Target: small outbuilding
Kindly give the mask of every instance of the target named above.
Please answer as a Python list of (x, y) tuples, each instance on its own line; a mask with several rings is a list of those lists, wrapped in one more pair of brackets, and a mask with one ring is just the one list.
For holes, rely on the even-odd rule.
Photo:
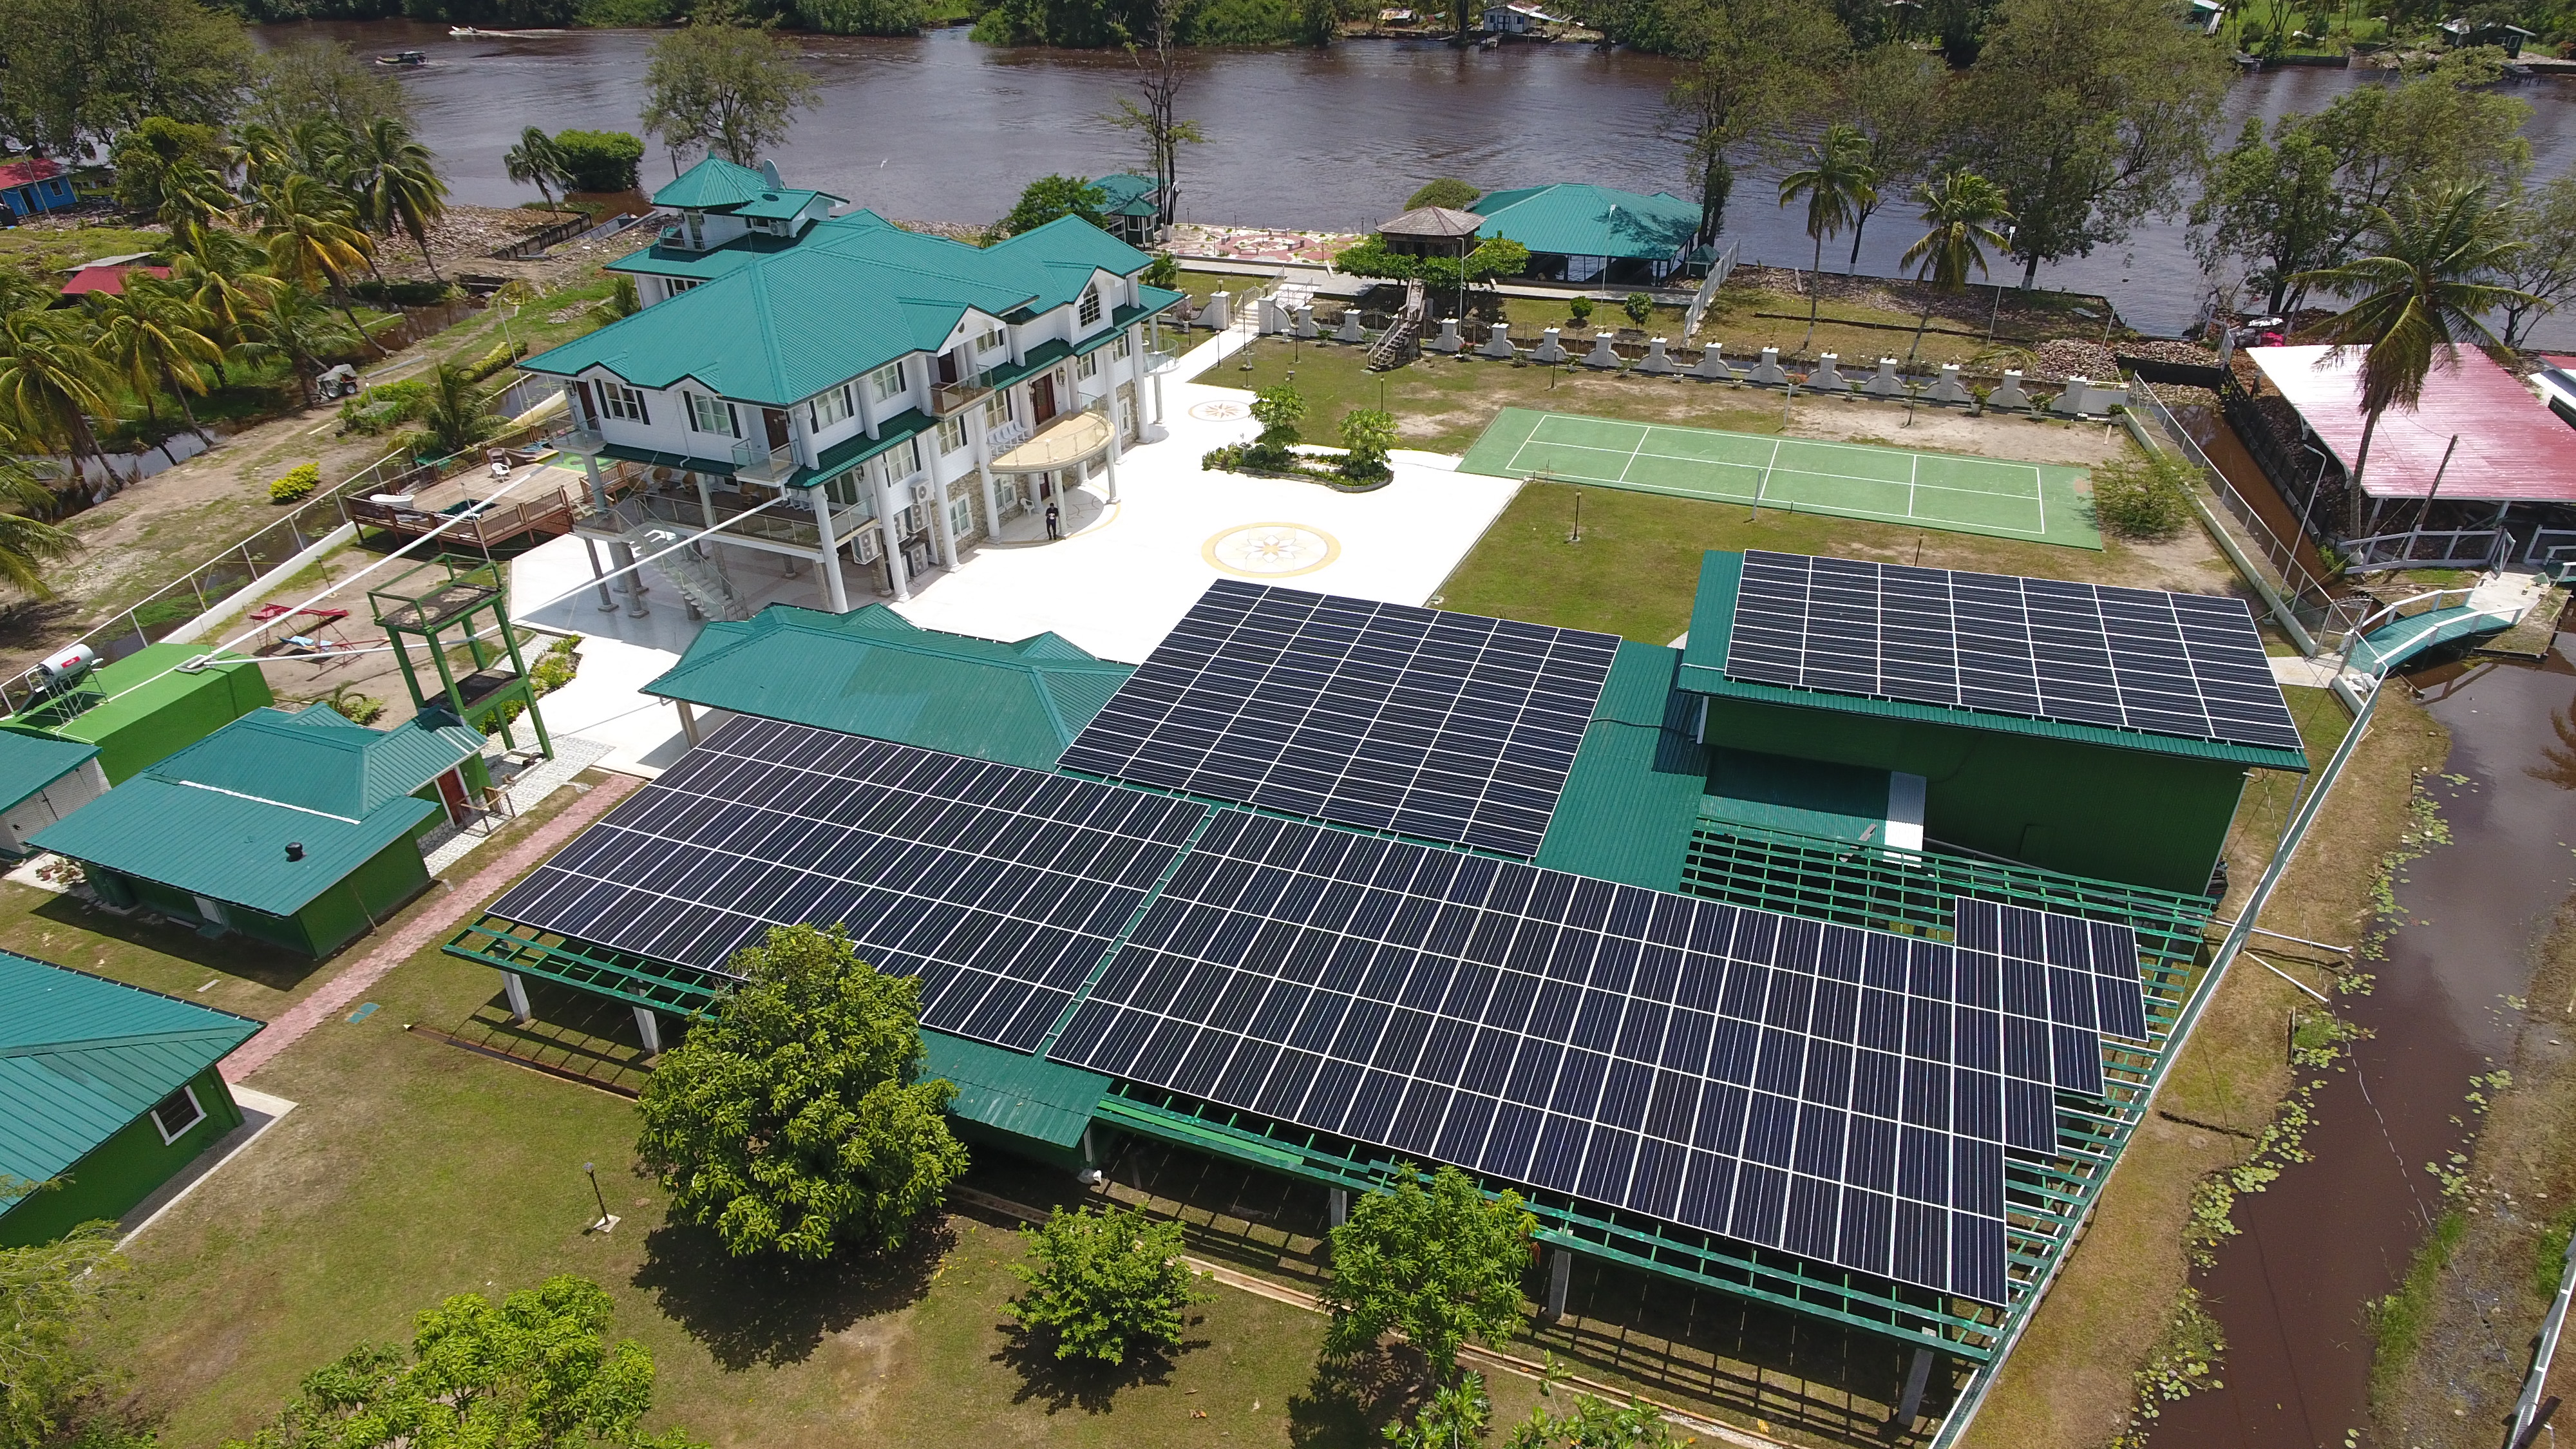
[(1051, 632), (1009, 643), (920, 628), (883, 605), (872, 604), (844, 615), (774, 604), (746, 622), (710, 621), (676, 667), (642, 687), (645, 693), (678, 702), (691, 741), (701, 732), (696, 708), (757, 716), (1042, 770), (1050, 768), (1132, 672), (1132, 666), (1101, 660)]
[(1463, 257), (1477, 245), (1485, 219), (1471, 212), (1439, 206), (1416, 207), (1380, 225), (1378, 231), (1387, 251), (1402, 255), (1453, 258)]
[(0, 730), (0, 855), (15, 859), (29, 854), (31, 837), (106, 793), (110, 786), (98, 762), (100, 747), (89, 743)]
[(1135, 173), (1121, 173), (1095, 179), (1090, 184), (1105, 193), (1104, 208), (1110, 234), (1138, 248), (1148, 248), (1160, 242), (1166, 208), (1157, 178)]
[(258, 1021), (6, 952), (0, 957), (0, 1102), (0, 1176), (49, 1186), (0, 1205), (0, 1249), (53, 1241), (83, 1222), (120, 1219), (244, 1120), (217, 1066), (224, 1057), (262, 1028)]
[(76, 204), (77, 198), (67, 169), (51, 158), (38, 156), (19, 159), (0, 166), (0, 203), (5, 203), (12, 218), (20, 219), (68, 208)]
[(1537, 5), (1525, 3), (1508, 3), (1488, 6), (1483, 9), (1483, 30), (1490, 34), (1519, 36), (1544, 33), (1551, 27), (1569, 23), (1566, 19), (1546, 12)]
[(125, 781), (151, 765), (274, 699), (257, 660), (188, 643), (152, 644), (95, 669), (72, 685), (36, 702), (0, 724), (0, 728), (97, 746), (99, 766), (110, 786)]
[(1699, 206), (1664, 193), (1642, 194), (1585, 184), (1562, 183), (1490, 192), (1469, 208), (1482, 219), (1480, 235), (1517, 241), (1531, 253), (1528, 276), (1583, 284), (1662, 280), (1689, 264), (1701, 217)]
[(81, 863), (100, 901), (196, 922), (209, 936), (234, 931), (300, 954), (324, 958), (370, 928), (430, 884), (418, 839), (445, 818), (462, 817), (490, 783), (480, 754), (484, 738), (444, 714), (428, 714), (388, 731), (361, 727), (325, 706), (294, 713), (260, 709), (150, 768), (35, 838), (33, 844)]

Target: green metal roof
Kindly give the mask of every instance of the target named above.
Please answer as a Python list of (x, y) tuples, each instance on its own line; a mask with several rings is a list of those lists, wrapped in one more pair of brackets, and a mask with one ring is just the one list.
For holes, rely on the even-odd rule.
[(654, 206), (694, 210), (713, 210), (741, 205), (778, 189), (764, 173), (710, 155), (652, 194)]
[(39, 1182), (60, 1174), (262, 1028), (258, 1021), (11, 954), (0, 952), (0, 999), (10, 1006), (0, 1017), (0, 1174)]
[(0, 811), (13, 808), (101, 753), (97, 744), (13, 731), (0, 731)]
[(1102, 210), (1111, 215), (1152, 216), (1158, 212), (1155, 197), (1159, 185), (1154, 177), (1133, 173), (1121, 173), (1099, 178), (1089, 183), (1102, 191), (1106, 199)]
[(1713, 551), (1705, 555), (1679, 680), (1680, 688), (1717, 697), (2051, 739), (2185, 758), (2205, 759), (2303, 773), (2310, 768), (2304, 751), (2217, 741), (1930, 704), (1734, 680), (1724, 673), (1743, 561), (1741, 553)]
[(704, 251), (670, 245), (659, 240), (606, 265), (606, 271), (688, 278), (704, 281), (724, 276), (761, 258), (790, 250), (804, 237), (783, 237), (751, 232)]
[(676, 667), (644, 686), (645, 693), (739, 713), (782, 720), (1046, 771), (1132, 672), (1131, 666), (1100, 660), (1052, 633), (1008, 643), (921, 629), (887, 607), (873, 604), (843, 615), (775, 604), (746, 622), (710, 621)]
[(789, 189), (768, 190), (733, 210), (730, 214), (749, 219), (788, 220), (800, 215), (811, 202), (826, 194), (812, 190)]
[(1516, 240), (1532, 252), (1666, 261), (1678, 256), (1700, 224), (1700, 207), (1665, 193), (1647, 195), (1590, 185), (1566, 183), (1492, 192), (1467, 208), (1487, 220), (1478, 235)]
[(596, 366), (640, 387), (667, 388), (688, 379), (725, 398), (784, 408), (910, 353), (940, 349), (970, 308), (995, 317), (1069, 304), (1103, 271), (1128, 277), (1149, 263), (1145, 254), (1075, 218), (1064, 218), (985, 249), (900, 228), (862, 209), (817, 223), (794, 247), (758, 255), (701, 285), (523, 363), (530, 372), (569, 376)]
[(1623, 641), (1534, 863), (1538, 865), (1665, 891), (1678, 890), (1707, 776), (1707, 758), (1695, 738), (1697, 699), (1674, 688), (1680, 653), (1658, 646)]
[[(34, 838), (33, 844), (80, 861), (274, 915), (292, 915), (440, 809), (410, 794), (481, 747), (481, 736), (438, 715), (388, 731), (366, 730), (319, 706), (294, 716), (263, 708), (153, 766)], [(304, 848), (301, 859), (287, 859), (290, 841)]]
[(957, 1117), (1067, 1149), (1077, 1145), (1112, 1081), (1106, 1076), (1028, 1055), (924, 1029), (920, 1034), (928, 1058), (923, 1076), (945, 1078), (959, 1089), (949, 1109)]
[(1705, 820), (1828, 839), (1886, 844), (1891, 777), (1889, 770), (1800, 759), (1723, 747), (1709, 748), (1708, 792), (1701, 801), (1700, 815)]
[[(6, 721), (10, 727), (41, 731), (61, 738), (96, 743), (200, 690), (230, 688), (229, 672), (259, 670), (256, 660), (196, 644), (160, 642), (100, 667), (71, 695), (26, 710)], [(175, 666), (213, 653), (216, 661), (199, 670), (182, 672)]]

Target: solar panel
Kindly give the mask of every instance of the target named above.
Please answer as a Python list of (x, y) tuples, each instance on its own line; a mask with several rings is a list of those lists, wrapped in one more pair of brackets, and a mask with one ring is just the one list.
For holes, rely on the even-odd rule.
[[(1219, 812), (1051, 1050), (1059, 1059), (1253, 1114), (1993, 1304), (2005, 1293), (2003, 1180), (2006, 1149), (2055, 1150), (2052, 1084), (2076, 1067), (2059, 1043), (2087, 1033), (2052, 1010), (2049, 976), (2017, 1016), (2038, 1026), (2035, 1057), (2012, 1062), (2005, 964), (2023, 964), (1997, 915), (1983, 976), (1951, 944), (1824, 923), (1234, 811)], [(2043, 949), (2060, 918), (2035, 912)]]
[(1066, 769), (1334, 822), (1528, 857), (1536, 854), (1616, 653), (1616, 637), (1227, 580), (1215, 583), (1059, 759)]
[[(1996, 957), (2004, 972), (2018, 974), (2025, 998), (2037, 988), (2029, 983), (2045, 980), (2046, 1019), (2056, 1031), (2079, 1028), (2132, 1041), (2148, 1041), (2136, 935), (2131, 927), (2042, 912), (2034, 909), (1961, 897), (1954, 901), (1954, 937), (1962, 954)], [(2072, 1073), (2052, 1073), (2058, 1087), (2099, 1095), (2102, 1089), (2098, 1051)]]
[(2244, 745), (2302, 749), (2247, 606), (2234, 599), (1753, 551), (1746, 552), (1724, 672), (1731, 679)]
[(922, 977), (924, 1025), (1020, 1050), (1033, 1050), (1053, 1026), (1208, 812), (1195, 803), (830, 731), (746, 717), (729, 722), (496, 902), (493, 913), (524, 925), (661, 960), (717, 971), (774, 925), (846, 923), (866, 959), (883, 971)]

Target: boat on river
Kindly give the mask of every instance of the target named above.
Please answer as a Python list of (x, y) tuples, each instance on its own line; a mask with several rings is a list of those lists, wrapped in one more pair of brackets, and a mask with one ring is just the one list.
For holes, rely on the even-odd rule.
[(428, 58), (423, 51), (412, 50), (379, 54), (374, 59), (374, 63), (380, 66), (395, 67), (416, 67), (428, 65)]

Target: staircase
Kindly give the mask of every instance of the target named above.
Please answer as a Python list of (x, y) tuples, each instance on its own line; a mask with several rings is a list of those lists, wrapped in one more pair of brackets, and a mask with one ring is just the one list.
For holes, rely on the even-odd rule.
[(1428, 313), (1422, 281), (1415, 279), (1407, 282), (1405, 301), (1402, 311), (1372, 347), (1365, 364), (1368, 371), (1387, 371), (1407, 365), (1420, 355), (1421, 334)]
[(672, 548), (696, 531), (645, 516), (631, 502), (618, 504), (610, 514), (621, 527), (619, 536), (640, 560), (659, 553), (649, 564), (667, 578), (705, 618), (740, 622), (751, 618), (754, 612), (711, 558), (701, 556), (700, 547)]
[(1311, 304), (1317, 289), (1313, 283), (1301, 280), (1283, 280), (1278, 289), (1268, 300), (1280, 309), (1289, 326), (1293, 328), (1298, 308)]

